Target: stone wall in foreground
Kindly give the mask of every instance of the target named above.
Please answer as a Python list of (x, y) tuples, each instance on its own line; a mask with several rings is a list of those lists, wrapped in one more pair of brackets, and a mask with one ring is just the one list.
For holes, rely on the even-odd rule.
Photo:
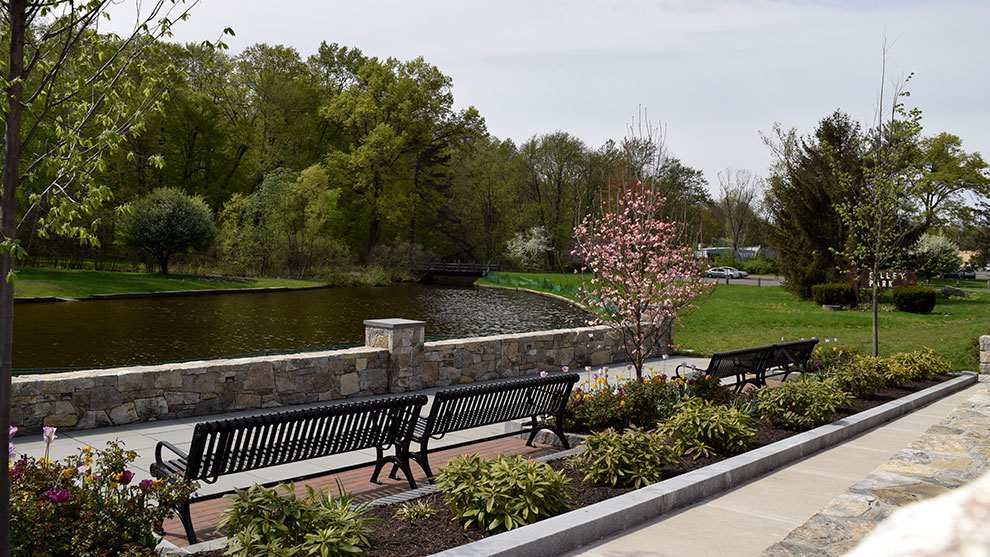
[(980, 360), (979, 373), (984, 374), (990, 374), (990, 335), (984, 335), (980, 337)]
[(13, 377), (10, 421), (25, 433), (37, 433), (45, 425), (68, 429), (79, 429), (226, 413), (234, 411), (323, 402), (337, 399), (409, 391), (552, 371), (627, 360), (619, 338), (601, 326), (429, 342), (424, 341), (425, 322), (400, 319), (366, 320), (366, 347), (333, 351), (223, 360), (217, 360)]

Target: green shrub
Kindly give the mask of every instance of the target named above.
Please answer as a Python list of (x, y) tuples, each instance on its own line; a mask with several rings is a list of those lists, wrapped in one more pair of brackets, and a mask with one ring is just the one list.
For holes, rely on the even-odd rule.
[(837, 408), (851, 401), (853, 395), (841, 389), (835, 379), (803, 376), (795, 380), (787, 381), (776, 387), (766, 387), (759, 389), (757, 397), (757, 405), (763, 418), (774, 422), (786, 428), (800, 431), (810, 429), (830, 422)]
[(749, 448), (755, 433), (750, 417), (740, 410), (698, 398), (688, 398), (676, 405), (674, 415), (659, 427), (659, 432), (672, 437), (674, 450), (679, 454), (708, 457), (718, 453), (739, 453)]
[(849, 284), (841, 283), (827, 283), (812, 286), (811, 291), (813, 300), (820, 305), (836, 305), (841, 306), (854, 305), (855, 299), (853, 289)]
[(833, 367), (827, 374), (831, 378), (835, 379), (841, 389), (850, 393), (855, 397), (866, 398), (885, 386), (889, 380), (891, 372), (891, 367), (890, 363), (880, 358), (870, 356), (856, 359), (852, 362)]
[(758, 258), (754, 258), (740, 263), (738, 268), (753, 275), (765, 275), (776, 274), (777, 271), (776, 266), (774, 261)]
[(727, 405), (731, 403), (735, 396), (731, 389), (727, 386), (723, 385), (719, 379), (710, 375), (699, 376), (694, 379), (688, 381), (688, 391), (687, 396), (703, 399), (719, 405)]
[(538, 463), (518, 457), (499, 456), (494, 460), (483, 460), (476, 454), (457, 457), (441, 468), (436, 478), (437, 487), (456, 518), (465, 519), (465, 529), (473, 524), (482, 529), (493, 530), (502, 527), (509, 530), (570, 510), (569, 479), (545, 463)]
[(402, 503), (394, 515), (394, 518), (405, 521), (414, 521), (429, 518), (437, 514), (437, 510), (424, 500), (420, 499), (413, 502)]
[(589, 433), (610, 428), (620, 430), (631, 424), (642, 427), (651, 427), (668, 416), (673, 406), (689, 387), (686, 382), (679, 384), (669, 381), (662, 374), (649, 377), (644, 377), (644, 381), (611, 382), (605, 377), (601, 376), (581, 383), (574, 391), (565, 410), (564, 427), (567, 431)]
[(930, 379), (933, 375), (951, 373), (953, 369), (953, 364), (928, 347), (920, 350), (908, 353), (900, 353), (893, 355), (890, 359), (892, 365), (903, 369), (900, 382), (921, 381)]
[(228, 530), (228, 543), (225, 555), (244, 557), (260, 555), (311, 555), (332, 556), (347, 555), (361, 552), (361, 548), (369, 545), (369, 527), (375, 520), (363, 516), (366, 507), (354, 505), (353, 498), (346, 494), (338, 482), (339, 497), (334, 499), (326, 488), (318, 491), (306, 485), (307, 494), (301, 498), (295, 494), (294, 484), (288, 483), (269, 489), (257, 484), (246, 490), (238, 490), (224, 498), (231, 501), (222, 514), (218, 529), (226, 526)]
[(826, 373), (839, 366), (850, 364), (856, 360), (858, 355), (855, 348), (841, 347), (834, 343), (830, 346), (823, 344), (819, 344), (813, 352), (806, 367), (807, 370), (811, 372)]
[(892, 290), (892, 298), (895, 308), (901, 311), (915, 313), (930, 313), (936, 304), (936, 294), (934, 289), (923, 287), (899, 287)]
[(585, 481), (616, 486), (632, 486), (638, 488), (661, 480), (661, 468), (675, 461), (675, 456), (662, 435), (635, 427), (629, 427), (621, 434), (612, 429), (590, 435), (585, 442), (585, 450), (572, 458), (570, 462), (572, 466), (586, 471)]

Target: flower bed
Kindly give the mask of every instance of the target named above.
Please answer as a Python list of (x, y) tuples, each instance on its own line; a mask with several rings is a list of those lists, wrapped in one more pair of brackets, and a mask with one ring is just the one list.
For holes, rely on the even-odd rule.
[[(367, 516), (381, 521), (372, 527), (368, 535), (371, 545), (363, 550), (370, 555), (427, 555), (477, 540), (502, 531), (502, 526), (487, 530), (463, 528), (464, 520), (456, 518), (444, 500), (444, 494), (436, 493), (418, 501), (419, 511), (432, 509), (432, 512), (416, 512), (404, 513), (418, 518), (402, 520), (395, 516), (401, 506), (369, 508)], [(572, 506), (578, 508), (593, 504), (632, 491), (633, 487), (614, 487), (586, 481), (587, 468), (577, 470), (567, 459), (551, 462), (551, 467), (569, 478)], [(935, 385), (952, 377), (939, 373), (922, 380), (912, 381), (896, 386), (884, 386), (872, 393), (856, 399), (847, 399), (829, 419), (840, 419)], [(719, 462), (731, 456), (710, 451), (706, 457), (701, 450), (675, 457), (661, 471), (662, 478), (666, 479)], [(794, 430), (786, 429), (767, 420), (757, 419), (750, 424), (753, 431), (748, 445), (751, 449), (761, 447), (796, 434)], [(753, 394), (729, 401), (729, 404), (743, 405), (748, 401), (752, 409), (760, 398)], [(675, 382), (676, 388), (687, 391), (697, 383)], [(716, 398), (723, 395), (721, 390), (706, 385), (701, 391), (709, 390)], [(841, 359), (848, 364), (860, 359), (852, 355)], [(622, 391), (614, 386), (608, 393), (612, 396), (622, 396), (616, 390)], [(694, 412), (715, 404), (694, 405)], [(860, 367), (883, 368), (872, 362)], [(223, 551), (216, 551), (211, 555), (222, 555)], [(824, 376), (823, 380), (838, 381)], [(698, 398), (698, 390), (692, 394)], [(914, 362), (920, 358), (907, 359)], [(633, 436), (645, 433), (640, 431)]]

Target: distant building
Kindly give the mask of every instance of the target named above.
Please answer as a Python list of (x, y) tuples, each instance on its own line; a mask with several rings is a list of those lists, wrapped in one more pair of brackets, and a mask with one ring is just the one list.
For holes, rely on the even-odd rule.
[[(775, 259), (775, 253), (772, 249), (762, 246), (750, 246), (738, 249), (734, 255), (735, 259), (744, 260), (752, 259), (760, 257), (768, 259)], [(732, 252), (731, 247), (700, 247), (695, 252), (695, 256), (712, 260), (717, 259)]]

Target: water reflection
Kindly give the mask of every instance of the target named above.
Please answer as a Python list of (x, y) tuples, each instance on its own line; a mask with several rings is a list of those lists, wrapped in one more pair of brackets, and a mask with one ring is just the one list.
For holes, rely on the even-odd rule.
[(475, 288), (463, 285), (428, 286), (415, 284), (404, 284), (385, 287), (361, 287), (273, 293), (16, 305), (15, 313), (13, 366), (19, 368), (85, 366), (100, 367), (217, 357), (271, 349), (304, 350), (363, 343), (364, 319), (395, 317), (426, 320), (428, 337), (471, 336), (540, 330), (583, 325), (587, 317), (581, 311), (559, 300), (512, 291)]

